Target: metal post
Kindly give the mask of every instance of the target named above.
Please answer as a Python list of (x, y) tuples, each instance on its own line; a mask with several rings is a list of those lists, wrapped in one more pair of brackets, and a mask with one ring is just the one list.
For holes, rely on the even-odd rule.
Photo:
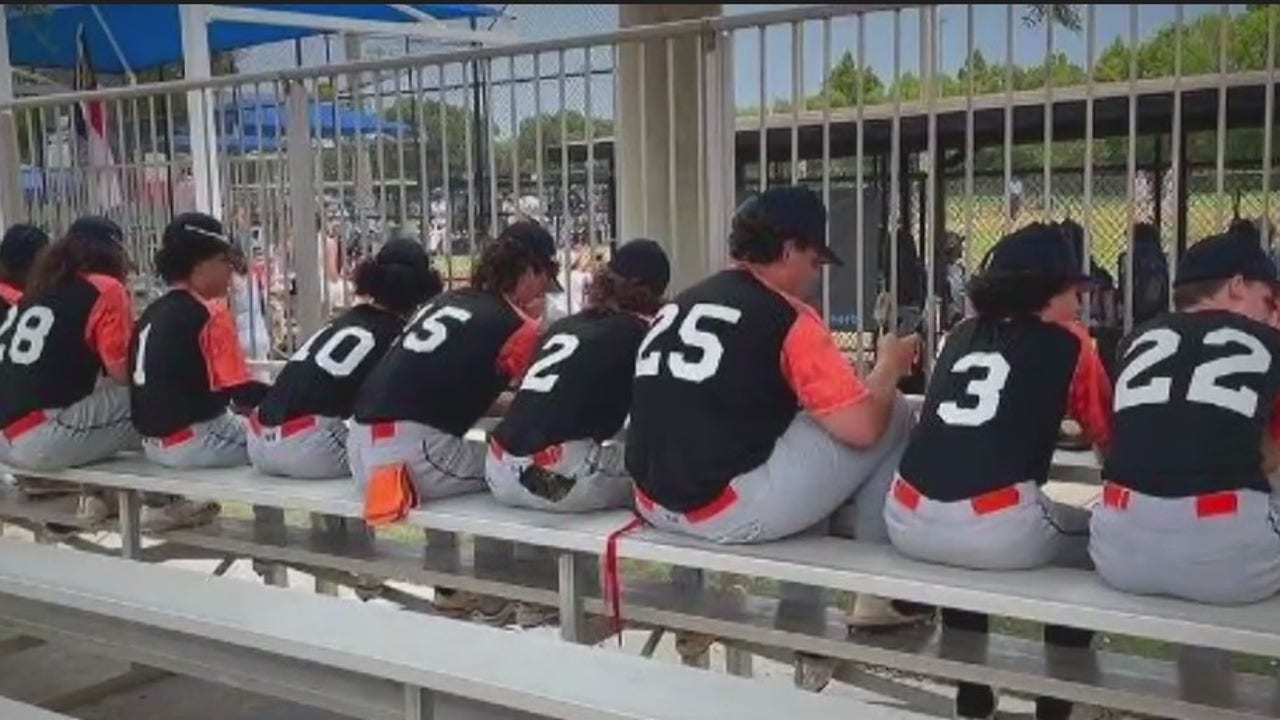
[[(196, 209), (220, 217), (222, 213), (221, 179), (216, 158), (216, 126), (214, 120), (214, 108), (207, 102), (208, 98), (204, 90), (187, 91), (187, 101), (192, 161), (192, 173), (196, 191)], [(211, 78), (211, 58), (207, 29), (210, 5), (202, 4), (178, 4), (179, 11), (185, 80), (199, 80)]]
[(140, 557), (142, 552), (140, 525), (141, 497), (137, 491), (127, 489), (118, 491), (118, 510), (121, 540), (121, 557), (128, 559), (136, 559)]
[[(21, 166), (18, 148), (17, 127), (14, 111), (6, 110), (0, 113), (0, 169), (0, 213), (0, 226), (7, 227), (17, 221), (21, 214), (22, 203)], [(7, 14), (0, 11), (0, 102), (13, 100), (12, 70), (9, 55), (9, 46), (7, 38)]]
[(404, 685), (405, 711), (404, 715), (407, 720), (433, 720), (435, 716), (435, 705), (433, 693), (427, 689), (410, 685)]
[(324, 322), (323, 301), (323, 283), (319, 273), (320, 264), (319, 231), (313, 175), (314, 171), (310, 130), (309, 100), (304, 83), (290, 81), (287, 85), (288, 119), (287, 134), (288, 160), (287, 169), (291, 211), (293, 220), (295, 267), (299, 269), (297, 276), (297, 312), (299, 337), (308, 337), (320, 329)]
[(582, 601), (581, 586), (579, 581), (578, 563), (574, 552), (561, 552), (558, 556), (558, 578), (560, 629), (561, 639), (570, 642), (579, 643), (583, 642), (585, 626), (585, 618)]
[[(343, 531), (342, 524), (343, 518), (336, 516), (328, 516), (318, 513), (313, 513), (309, 516), (313, 535), (323, 539), (326, 544), (332, 541), (334, 535), (341, 535)], [(325, 579), (317, 575), (314, 581), (314, 587), (316, 594), (332, 596), (338, 596), (338, 585), (331, 580)]]

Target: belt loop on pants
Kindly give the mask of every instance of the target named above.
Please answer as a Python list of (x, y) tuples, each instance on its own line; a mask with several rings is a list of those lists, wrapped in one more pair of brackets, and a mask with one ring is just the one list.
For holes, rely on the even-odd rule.
[(370, 425), (371, 440), (374, 442), (393, 438), (396, 434), (396, 421), (383, 421), (381, 422), (376, 422)]
[(35, 410), (19, 418), (11, 423), (3, 429), (3, 434), (6, 439), (11, 442), (28, 432), (34, 429), (47, 420), (46, 414), (41, 410)]
[(195, 434), (192, 427), (188, 426), (177, 431), (167, 436), (157, 439), (160, 444), (166, 448), (183, 443), (194, 438)]
[[(1224, 490), (1187, 497), (1194, 502), (1194, 511), (1196, 519), (1203, 519), (1221, 516), (1234, 516), (1239, 510), (1240, 496), (1238, 490)], [(1106, 507), (1119, 511), (1127, 511), (1133, 494), (1130, 489), (1112, 481), (1107, 481), (1103, 488), (1103, 503)]]
[[(1021, 494), (1017, 485), (1010, 485), (969, 498), (968, 502), (975, 515), (982, 516), (987, 515), (1017, 506), (1021, 500)], [(891, 490), (892, 497), (906, 509), (915, 512), (925, 496), (899, 474), (894, 480)]]
[[(676, 514), (681, 516), (690, 523), (699, 523), (707, 521), (725, 511), (737, 501), (738, 496), (732, 485), (728, 483), (717, 497), (705, 504), (691, 510)], [(655, 502), (644, 494), (637, 484), (635, 488), (635, 498), (638, 506), (647, 511), (653, 511), (657, 506)]]

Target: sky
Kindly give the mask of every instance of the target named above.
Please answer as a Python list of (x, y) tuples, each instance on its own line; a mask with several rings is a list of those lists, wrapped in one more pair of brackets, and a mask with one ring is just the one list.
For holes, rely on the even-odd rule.
[[(767, 29), (762, 53), (758, 28), (735, 32), (735, 95), (739, 108), (759, 106), (761, 61), (766, 67), (766, 87), (771, 102), (792, 97), (792, 27), (777, 24)], [(618, 5), (539, 4), (505, 7), (510, 18), (500, 24), (523, 40), (554, 39), (614, 31), (618, 26)], [(866, 15), (866, 61), (888, 83), (894, 74), (894, 11), (879, 11)], [(942, 71), (954, 74), (966, 57), (968, 28), (966, 5), (943, 5), (940, 12), (940, 59)], [(974, 45), (991, 61), (1002, 62), (1007, 54), (1007, 5), (974, 6)], [(824, 72), (823, 25), (819, 20), (803, 23), (800, 55), (804, 95), (818, 94)], [(1095, 6), (1095, 54), (1119, 38), (1127, 41), (1131, 31), (1131, 5)], [(1026, 28), (1021, 21), (1025, 5), (1014, 5), (1013, 58), (1021, 66), (1044, 61), (1047, 44), (1046, 28)], [(920, 11), (909, 7), (900, 12), (900, 71), (920, 73)], [(251, 49), (240, 65), (246, 71), (292, 67), (296, 60), (292, 43)], [(847, 51), (857, 57), (857, 21), (851, 16), (832, 20), (830, 57), (833, 64)], [(1138, 5), (1137, 32), (1140, 41), (1175, 19), (1175, 6), (1168, 4)], [(1086, 55), (1086, 33), (1054, 28), (1054, 48), (1083, 66)], [(612, 117), (613, 90), (607, 78), (597, 78), (592, 87), (591, 105), (599, 116)], [(404, 40), (369, 40), (365, 46), (365, 58), (405, 54)], [(302, 56), (306, 65), (325, 65), (326, 56), (324, 39), (306, 40)], [(734, 16), (801, 6), (797, 5), (725, 4), (725, 14)], [(533, 114), (533, 83), (527, 83), (517, 90), (516, 118)], [(559, 107), (554, 79), (542, 83), (543, 112)], [(585, 101), (581, 80), (567, 88), (567, 107), (584, 109)], [(1184, 23), (1206, 13), (1219, 13), (1221, 5), (1184, 5)], [(510, 114), (510, 91), (495, 92), (493, 112), (500, 119)], [(593, 68), (609, 67), (611, 49), (599, 48), (593, 54)], [(532, 72), (532, 58), (519, 59), (516, 74), (528, 77)], [(336, 63), (342, 60), (341, 42), (333, 41), (327, 57)], [(543, 74), (554, 78), (555, 58), (549, 54), (543, 61)], [(568, 73), (582, 68), (581, 52), (567, 59)], [(508, 74), (505, 62), (499, 62), (494, 74), (499, 80)], [(452, 69), (447, 77), (458, 78), (461, 69)], [(1232, 5), (1231, 12), (1243, 12), (1244, 5)]]

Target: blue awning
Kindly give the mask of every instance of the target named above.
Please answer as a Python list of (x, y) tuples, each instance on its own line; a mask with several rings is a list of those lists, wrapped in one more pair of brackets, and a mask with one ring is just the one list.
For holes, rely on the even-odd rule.
[[(91, 6), (87, 4), (44, 5), (40, 10), (20, 10), (12, 5), (6, 6), (11, 63), (16, 66), (72, 69), (76, 64), (76, 33), (79, 26), (84, 25), (95, 72), (121, 75), (125, 70)], [(102, 4), (96, 6), (120, 46), (130, 68), (135, 72), (182, 61), (180, 21), (177, 4)], [(322, 34), (319, 30), (221, 21), (209, 25), (210, 50), (215, 53), (279, 41)], [(386, 22), (416, 22), (389, 4), (263, 4), (244, 7)], [(450, 20), (499, 16), (502, 12), (490, 6), (471, 4), (417, 4), (411, 6), (439, 20)]]
[[(310, 125), (313, 132), (325, 137), (336, 135), (379, 134), (394, 136), (413, 133), (409, 125), (380, 117), (374, 112), (357, 110), (347, 107), (336, 107), (333, 101), (312, 101), (310, 103)], [(219, 108), (219, 126), (223, 134), (260, 135), (269, 136), (285, 134), (287, 126), (287, 111), (284, 105), (271, 100), (256, 100), (248, 97), (234, 105), (228, 104)]]

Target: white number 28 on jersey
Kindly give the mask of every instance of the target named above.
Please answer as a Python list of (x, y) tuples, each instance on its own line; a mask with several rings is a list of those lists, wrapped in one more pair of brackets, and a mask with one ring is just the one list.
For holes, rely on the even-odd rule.
[[(1254, 390), (1246, 387), (1232, 388), (1218, 384), (1223, 377), (1239, 374), (1263, 374), (1271, 367), (1272, 355), (1258, 338), (1237, 328), (1223, 327), (1208, 332), (1203, 339), (1204, 345), (1219, 347), (1234, 346), (1241, 351), (1202, 363), (1194, 369), (1186, 394), (1187, 401), (1216, 406), (1251, 418), (1255, 415), (1259, 398)], [(1125, 357), (1133, 357), (1117, 380), (1113, 407), (1115, 411), (1146, 404), (1162, 404), (1171, 401), (1173, 379), (1166, 376), (1155, 376), (1142, 383), (1134, 382), (1137, 376), (1175, 355), (1183, 338), (1170, 328), (1153, 328), (1138, 336), (1129, 346)]]
[[(705, 320), (736, 325), (741, 318), (741, 310), (722, 305), (707, 303), (699, 303), (692, 306), (679, 327), (678, 335), (685, 347), (697, 351), (695, 359), (690, 360), (690, 354), (682, 351), (671, 351), (667, 357), (667, 367), (673, 377), (689, 382), (700, 383), (714, 376), (718, 370), (724, 354), (724, 348), (719, 338), (713, 333), (699, 327), (699, 323)], [(673, 325), (679, 313), (679, 306), (670, 303), (659, 310), (651, 328), (641, 344), (638, 350), (635, 377), (657, 376), (663, 359), (660, 351), (649, 351), (649, 347), (659, 336)]]

